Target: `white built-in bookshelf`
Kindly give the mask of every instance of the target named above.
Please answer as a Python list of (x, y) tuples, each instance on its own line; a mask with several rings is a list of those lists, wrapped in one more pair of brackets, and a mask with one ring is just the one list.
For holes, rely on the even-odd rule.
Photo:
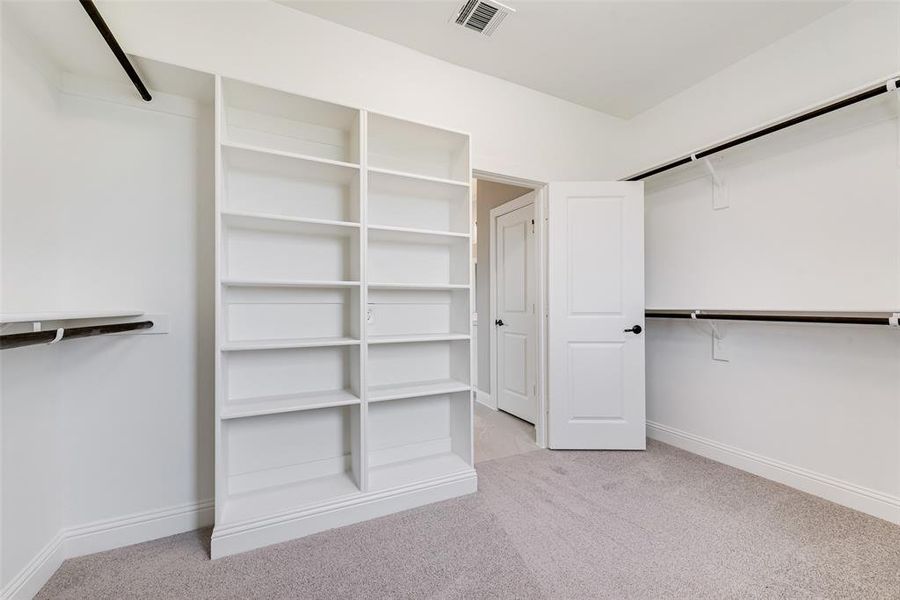
[(214, 558), (472, 492), (476, 489), (472, 442), (471, 262), (470, 143), (466, 135), (218, 77), (216, 95), (217, 342), (216, 361), (216, 500), (212, 553)]

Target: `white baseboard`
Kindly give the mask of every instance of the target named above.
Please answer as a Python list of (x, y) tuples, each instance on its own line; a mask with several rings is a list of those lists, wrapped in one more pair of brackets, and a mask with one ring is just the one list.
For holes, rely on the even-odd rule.
[(212, 534), (211, 547), (211, 557), (215, 559), (331, 529), (383, 516), (423, 505), (477, 492), (477, 478), (475, 470), (471, 469), (422, 483), (373, 493), (368, 493), (271, 518), (228, 526), (216, 526)]
[(212, 525), (214, 520), (214, 501), (206, 500), (132, 515), (125, 517), (102, 521), (67, 529), (65, 535), (66, 558), (70, 558), (98, 552), (160, 538)]
[(492, 410), (498, 410), (497, 404), (496, 406), (491, 395), (479, 389), (475, 389), (475, 401)]
[(647, 421), (648, 437), (777, 482), (893, 523), (900, 524), (900, 497), (890, 495), (844, 481), (819, 473), (772, 459), (661, 424)]
[[(214, 501), (206, 500), (62, 529), (0, 592), (0, 600), (29, 600), (35, 596), (66, 559), (152, 540), (212, 525), (214, 521)], [(281, 519), (291, 522), (288, 527), (272, 527), (273, 522), (214, 533), (212, 556), (218, 557), (340, 526), (475, 492), (477, 488), (477, 479), (474, 469), (426, 483), (369, 495), (341, 506), (289, 515)]]
[(6, 585), (0, 594), (0, 600), (29, 600), (33, 598), (61, 565), (65, 559), (64, 534), (60, 532)]
[(147, 541), (208, 526), (213, 523), (214, 507), (212, 499), (105, 520), (61, 530), (9, 583), (0, 593), (0, 600), (29, 600), (39, 591), (66, 559)]

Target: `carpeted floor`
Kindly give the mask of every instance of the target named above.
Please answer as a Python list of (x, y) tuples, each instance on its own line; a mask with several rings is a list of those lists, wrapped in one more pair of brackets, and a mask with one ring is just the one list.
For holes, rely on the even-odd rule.
[(38, 599), (279, 599), (402, 598), (691, 599), (817, 598), (900, 599), (900, 527), (652, 441), (647, 452), (531, 452), (479, 463), (479, 493), (213, 562), (208, 559), (208, 530), (199, 531), (67, 561), (38, 595)]
[(476, 463), (533, 451), (540, 449), (535, 442), (535, 429), (533, 425), (501, 411), (492, 410), (480, 404), (476, 403), (474, 407), (474, 433), (475, 437), (474, 446)]

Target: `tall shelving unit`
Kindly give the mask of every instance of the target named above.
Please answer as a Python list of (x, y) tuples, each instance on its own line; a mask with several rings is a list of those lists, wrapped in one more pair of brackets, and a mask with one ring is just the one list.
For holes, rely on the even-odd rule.
[(211, 547), (214, 558), (476, 491), (472, 444), (471, 257), (470, 149), (469, 136), (224, 78), (216, 78), (216, 325), (216, 515)]

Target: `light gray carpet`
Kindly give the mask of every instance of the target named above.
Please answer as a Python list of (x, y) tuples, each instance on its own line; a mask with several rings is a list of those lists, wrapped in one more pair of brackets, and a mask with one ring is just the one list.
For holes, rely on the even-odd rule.
[(216, 561), (208, 560), (208, 531), (199, 531), (67, 561), (39, 594), (38, 599), (290, 599), (389, 598), (703, 599), (804, 598), (900, 599), (900, 527), (876, 519), (658, 443), (651, 443), (647, 452), (530, 452), (478, 464), (480, 490), (477, 494)]
[(474, 408), (475, 463), (534, 451), (539, 449), (535, 442), (535, 429), (533, 425), (501, 411), (492, 410), (476, 402)]

